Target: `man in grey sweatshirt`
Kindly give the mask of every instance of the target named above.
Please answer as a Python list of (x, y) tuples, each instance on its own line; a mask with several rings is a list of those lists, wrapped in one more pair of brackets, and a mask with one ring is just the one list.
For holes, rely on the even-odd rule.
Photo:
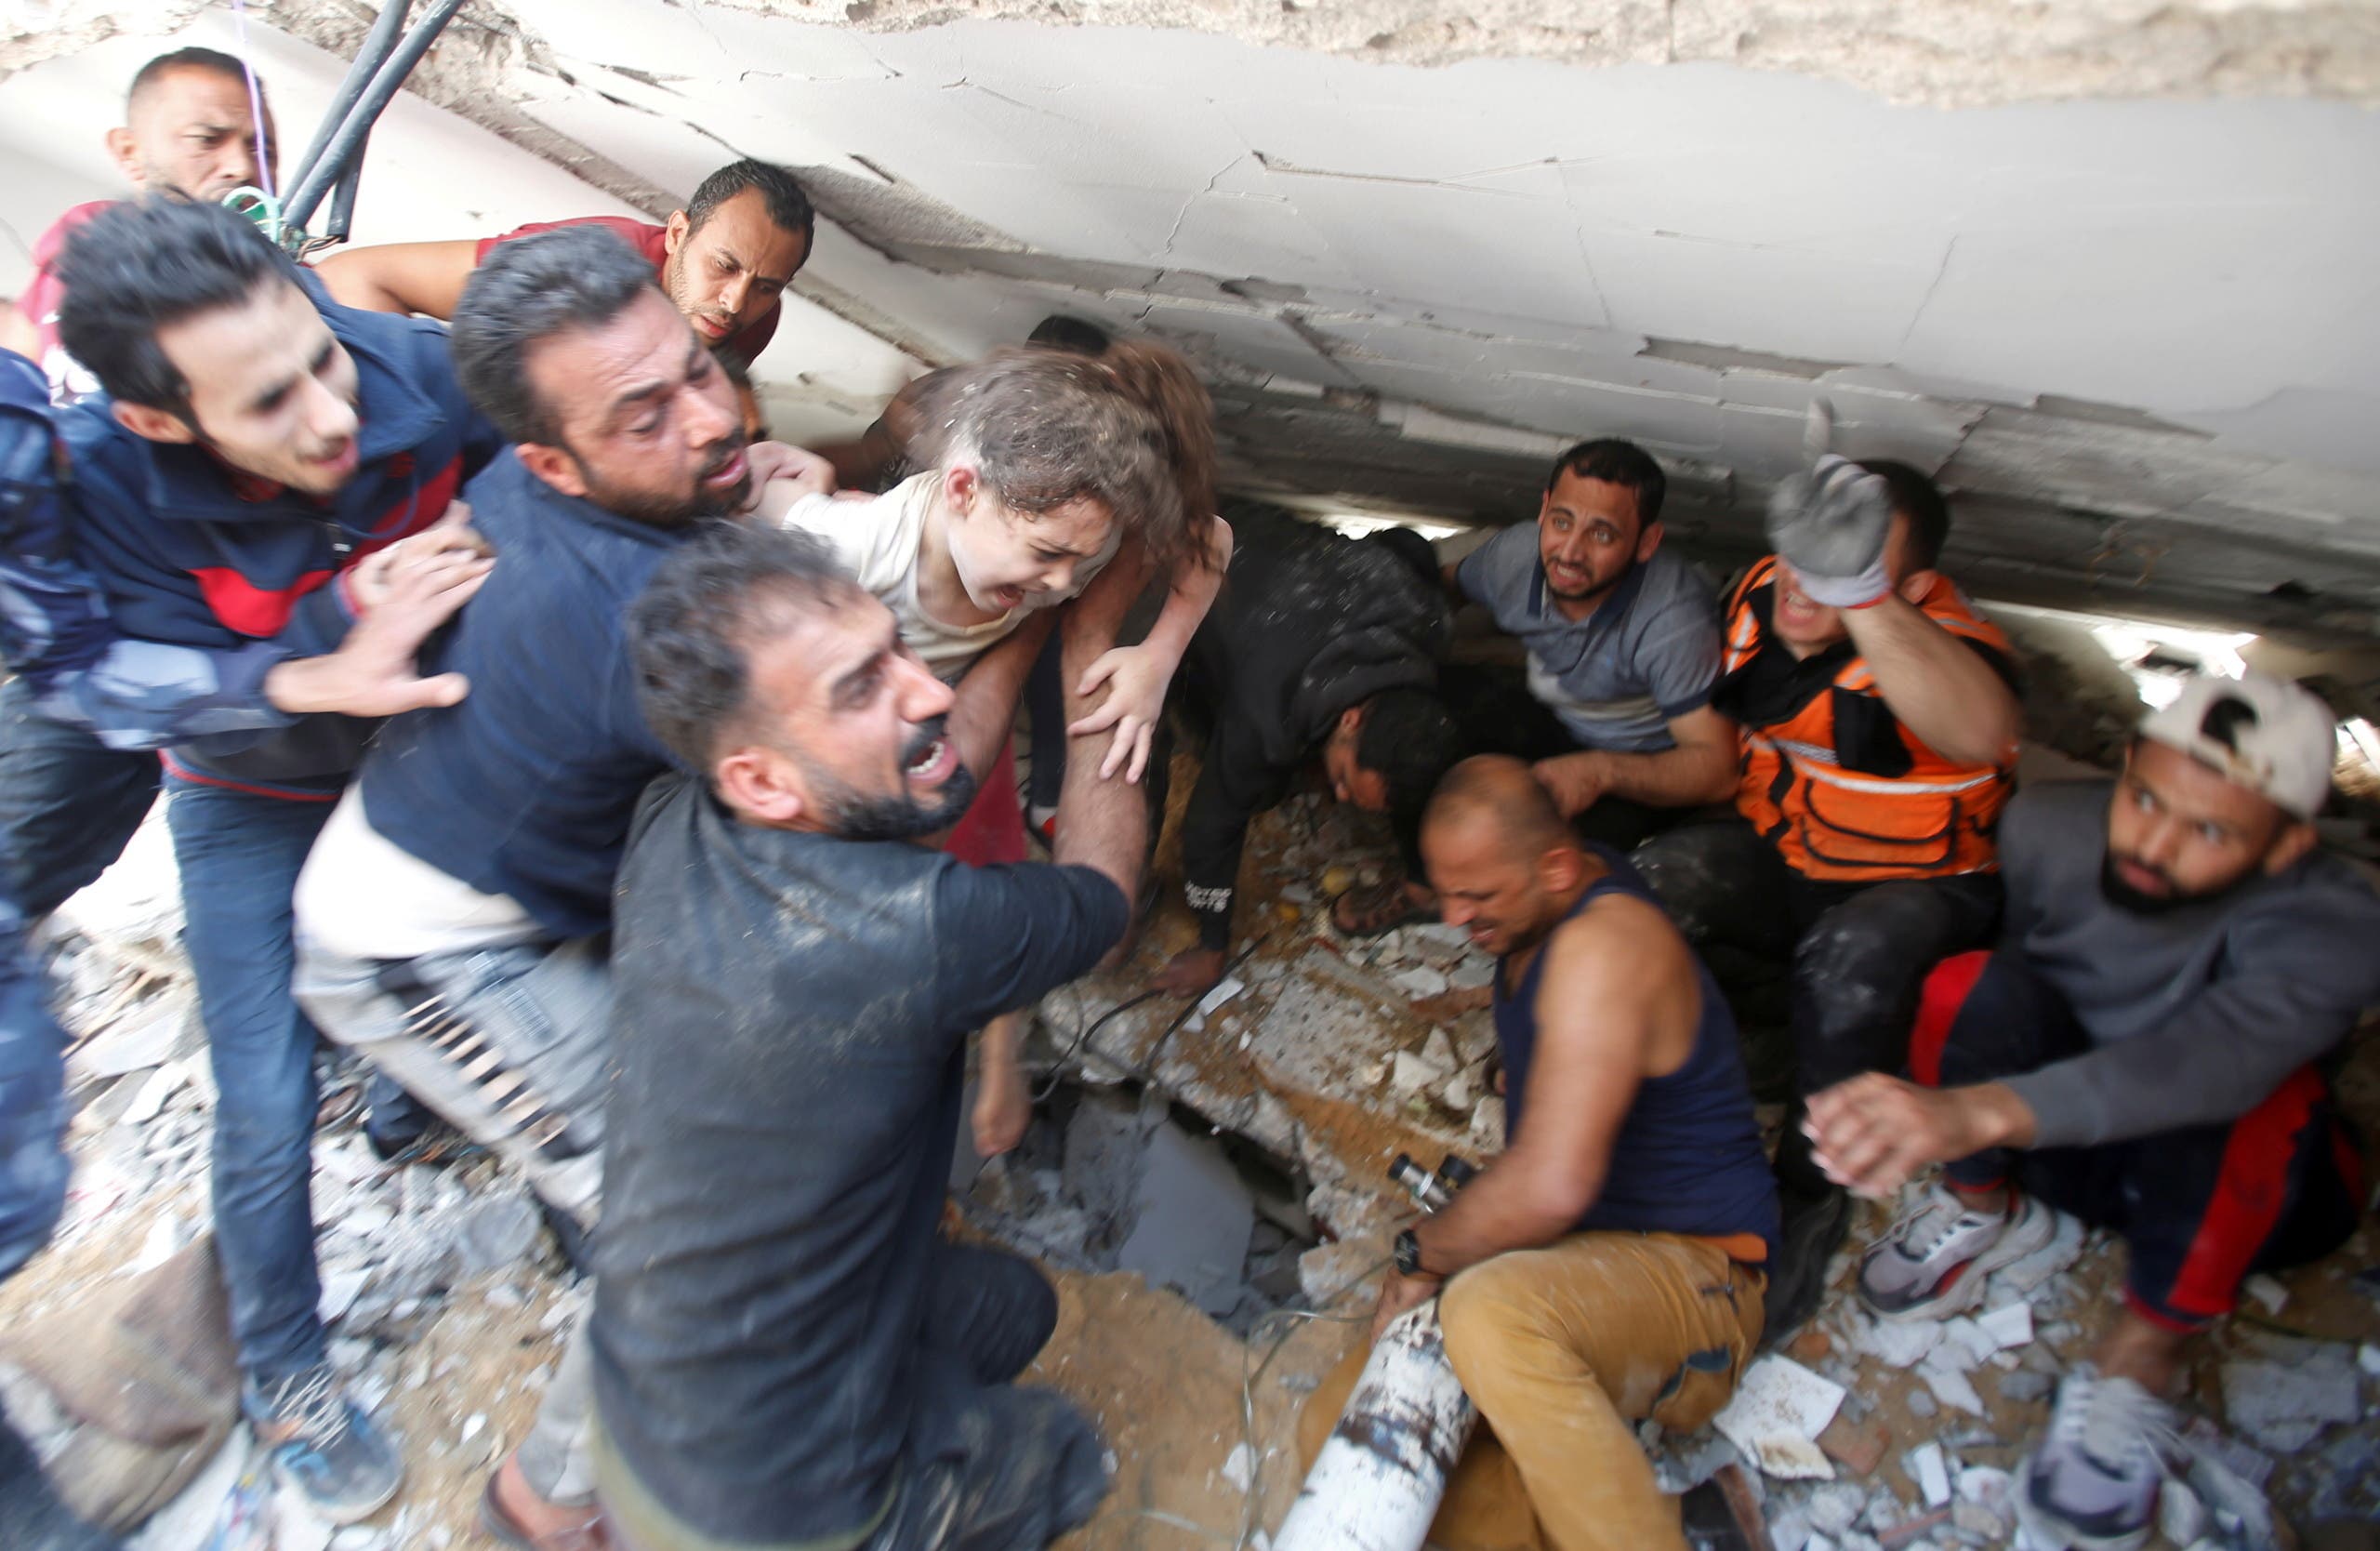
[(1822, 1165), (1842, 1184), (1888, 1195), (1925, 1164), (1947, 1163), (1946, 1178), (1866, 1253), (1858, 1275), (1861, 1298), (1884, 1319), (1945, 1317), (1979, 1300), (1989, 1272), (2044, 1244), (2055, 1227), (2046, 1201), (2122, 1235), (2131, 1255), (2125, 1300), (2087, 1363), (2066, 1378), (2046, 1438), (2029, 1457), (2016, 1496), (2020, 1518), (2044, 1541), (2100, 1547), (2137, 1547), (2153, 1527), (2172, 1388), (2186, 1338), (2229, 1312), (2245, 1276), (2326, 1254), (2353, 1230), (2363, 1195), (2360, 1148), (2334, 1104), (2322, 1068), (2380, 991), (2380, 896), (2352, 865), (2320, 849), (2311, 819), (2327, 800), (2336, 736), (2330, 711), (2298, 686), (2252, 672), (2239, 681), (2201, 676), (2144, 722), (2119, 778), (2028, 789), (2007, 809), (1999, 838), (2008, 901), (2001, 947), (1944, 961), (1927, 981), (1911, 1047), (1911, 1083), (1870, 1073), (1811, 1098), (1808, 1128)]

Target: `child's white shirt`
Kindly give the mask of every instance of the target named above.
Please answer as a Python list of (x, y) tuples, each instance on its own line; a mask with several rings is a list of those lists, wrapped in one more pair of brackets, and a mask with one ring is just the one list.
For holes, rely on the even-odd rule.
[(925, 528), (939, 476), (932, 471), (915, 475), (880, 496), (860, 502), (818, 493), (797, 499), (779, 521), (783, 527), (803, 531), (824, 540), (864, 589), (893, 611), (905, 640), (939, 678), (955, 683), (980, 655), (1016, 630), (1034, 610), (1060, 605), (1083, 590), (1115, 557), (1120, 537), (1115, 525), (1099, 553), (1078, 565), (1070, 590), (1063, 592), (1029, 592), (1023, 603), (1000, 617), (979, 625), (954, 625), (934, 617), (920, 604), (918, 590)]

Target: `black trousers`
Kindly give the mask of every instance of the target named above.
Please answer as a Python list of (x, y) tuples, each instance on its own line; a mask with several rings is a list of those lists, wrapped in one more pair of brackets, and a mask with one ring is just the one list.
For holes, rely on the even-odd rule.
[(2003, 890), (1996, 873), (1854, 884), (1812, 881), (1791, 869), (1746, 820), (1732, 816), (1675, 829), (1641, 846), (1631, 858), (1715, 974), (1745, 1028), (1785, 1027), (1790, 1032), (1794, 1093), (1806, 1095), (1865, 1071), (1902, 1069), (1921, 985), (1936, 961), (1986, 943), (1998, 921)]
[[(1949, 1166), (1951, 1181), (1980, 1189), (2007, 1180), (2047, 1202), (2124, 1238), (2128, 1250), (2127, 1303), (2167, 1329), (2193, 1330), (2231, 1310), (2241, 1280), (2253, 1272), (2305, 1263), (2334, 1250), (2355, 1227), (2362, 1194), (2362, 1161), (2353, 1134), (2319, 1071), (2309, 1065), (2232, 1122), (2188, 1127), (2103, 1146), (1983, 1152)], [(1968, 1085), (2027, 1073), (2090, 1050), (2090, 1040), (2062, 995), (2016, 951), (1964, 954), (1942, 962), (1928, 979), (1911, 1045), (1911, 1076), (1929, 1086)]]
[(980, 1246), (939, 1244), (916, 1377), (918, 1391), (895, 1496), (883, 1524), (867, 1544), (870, 1551), (1037, 1551), (1091, 1517), (1109, 1490), (1102, 1443), (1091, 1422), (1055, 1391), (1013, 1385), (1055, 1331), (1056, 1292), (1036, 1266), (1019, 1257)]

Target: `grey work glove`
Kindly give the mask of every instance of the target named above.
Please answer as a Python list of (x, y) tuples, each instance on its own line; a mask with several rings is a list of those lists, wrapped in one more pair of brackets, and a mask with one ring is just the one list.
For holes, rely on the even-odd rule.
[(1824, 448), (1831, 434), (1831, 415), (1823, 399), (1812, 404), (1807, 438), (1815, 460), (1809, 469), (1782, 481), (1769, 498), (1765, 526), (1771, 548), (1792, 568), (1806, 597), (1822, 605), (1857, 608), (1874, 603), (1892, 590), (1883, 559), (1892, 514), (1888, 492), (1882, 479)]

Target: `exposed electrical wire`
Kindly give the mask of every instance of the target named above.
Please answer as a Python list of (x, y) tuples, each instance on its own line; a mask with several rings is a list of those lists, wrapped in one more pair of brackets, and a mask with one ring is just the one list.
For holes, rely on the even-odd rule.
[(232, 0), (239, 54), (247, 89), (255, 138), (258, 187), (268, 202), (275, 199), (272, 171), (273, 150), (264, 112), (260, 82), (254, 65), (249, 43), (245, 0)]

